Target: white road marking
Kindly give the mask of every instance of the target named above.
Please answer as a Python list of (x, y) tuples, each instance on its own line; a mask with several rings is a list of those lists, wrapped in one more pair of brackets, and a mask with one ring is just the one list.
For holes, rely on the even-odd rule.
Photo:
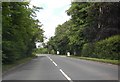
[(70, 77), (69, 78), (67, 74), (65, 74), (65, 72), (61, 69), (59, 69), (60, 71), (66, 78), (68, 80), (71, 82), (73, 82)]
[(66, 80), (71, 80), (71, 78), (69, 78), (60, 68), (60, 72), (68, 79)]
[(53, 61), (53, 63), (56, 67), (58, 65)]
[(52, 61), (53, 61), (48, 55), (47, 57)]
[(54, 61), (52, 59), (49, 60)]
[[(70, 77), (69, 78), (67, 74), (65, 74), (65, 72), (61, 69), (58, 70), (64, 75), (64, 77), (68, 80), (70, 81), (68, 82), (73, 82)], [(52, 62), (55, 66), (59, 68), (57, 64), (48, 56), (47, 56)]]

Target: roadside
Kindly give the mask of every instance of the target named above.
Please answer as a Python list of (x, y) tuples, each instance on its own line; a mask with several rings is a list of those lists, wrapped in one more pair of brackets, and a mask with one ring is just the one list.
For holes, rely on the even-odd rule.
[(8, 64), (2, 65), (2, 75), (3, 75), (12, 70), (13, 70), (18, 67), (22, 65), (23, 65), (28, 62), (34, 58), (36, 57), (27, 57), (29, 58), (25, 58), (17, 61), (11, 64)]
[(104, 59), (100, 59), (96, 58), (85, 57), (73, 56), (68, 56), (70, 57), (80, 59), (93, 61), (100, 62), (113, 64), (118, 65), (120, 64), (120, 62), (117, 60)]

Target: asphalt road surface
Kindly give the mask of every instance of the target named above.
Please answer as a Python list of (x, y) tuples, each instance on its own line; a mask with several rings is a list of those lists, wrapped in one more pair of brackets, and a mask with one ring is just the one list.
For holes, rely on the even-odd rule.
[(84, 60), (72, 58), (67, 57), (63, 56), (49, 55), (42, 55), (21, 66), (3, 75), (3, 80), (70, 80), (68, 81), (73, 80), (118, 80), (118, 66), (116, 65), (109, 64), (96, 62)]

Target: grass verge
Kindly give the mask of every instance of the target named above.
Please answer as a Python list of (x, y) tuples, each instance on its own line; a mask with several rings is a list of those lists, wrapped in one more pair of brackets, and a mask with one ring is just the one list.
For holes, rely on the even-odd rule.
[(120, 65), (120, 62), (117, 60), (104, 59), (93, 58), (87, 57), (83, 57), (73, 56), (69, 56), (71, 57), (81, 59), (94, 61), (100, 62), (113, 64), (118, 65)]
[(3, 73), (13, 68), (14, 67), (19, 65), (22, 64), (26, 63), (32, 59), (36, 57), (29, 57), (27, 58), (23, 58), (25, 59), (18, 60), (15, 62), (11, 64), (8, 64), (2, 65), (2, 71)]

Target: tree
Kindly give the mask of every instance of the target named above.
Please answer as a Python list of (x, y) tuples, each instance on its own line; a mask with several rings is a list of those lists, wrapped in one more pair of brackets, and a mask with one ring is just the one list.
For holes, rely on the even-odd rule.
[(3, 63), (10, 63), (22, 58), (28, 57), (32, 56), (32, 51), (34, 50), (35, 46), (35, 40), (36, 42), (39, 38), (42, 42), (43, 40), (43, 33), (44, 31), (40, 28), (41, 26), (40, 22), (35, 18), (36, 16), (35, 12), (39, 10), (37, 9), (41, 9), (39, 8), (34, 6), (33, 9), (29, 8), (29, 3), (25, 2), (3, 2), (2, 7), (3, 13), (2, 11), (2, 15), (3, 21), (2, 19), (3, 30), (2, 37), (3, 35), (2, 40), (3, 40), (2, 42), (3, 48), (2, 46), (3, 58)]
[[(65, 22), (62, 24), (57, 26), (55, 33), (55, 36), (50, 39), (49, 44), (50, 45), (54, 47), (51, 47), (55, 50), (59, 50), (63, 52), (62, 54), (66, 54), (64, 53), (68, 50), (72, 53), (70, 54), (74, 54), (82, 56), (94, 57), (98, 57), (99, 53), (97, 56), (94, 54), (94, 48), (97, 46), (93, 44), (95, 44), (100, 41), (115, 35), (119, 35), (120, 33), (120, 28), (119, 30), (120, 23), (119, 25), (120, 19), (120, 2), (116, 2), (112, 3), (111, 2), (105, 3), (99, 3), (83, 2), (79, 3), (77, 2), (73, 2), (72, 1), (71, 6), (67, 11), (67, 15), (71, 16), (71, 18), (70, 20)], [(80, 52), (84, 52), (84, 54), (84, 56), (82, 53)], [(119, 45), (118, 43), (115, 45)], [(86, 51), (87, 51), (88, 49), (88, 53)], [(109, 49), (108, 47), (107, 49)]]

